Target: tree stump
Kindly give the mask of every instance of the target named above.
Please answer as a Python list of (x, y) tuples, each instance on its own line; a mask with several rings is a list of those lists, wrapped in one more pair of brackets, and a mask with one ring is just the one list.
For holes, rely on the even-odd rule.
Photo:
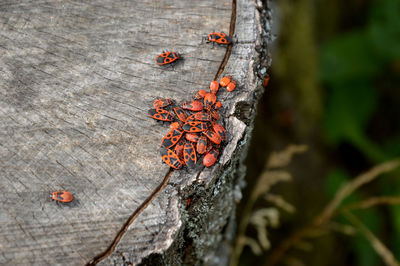
[[(258, 95), (263, 91), (255, 72), (259, 56), (255, 48), (262, 43), (260, 17), (255, 3), (247, 0), (207, 0), (203, 1), (149, 0), (46, 1), (6, 0), (0, 4), (0, 201), (0, 265), (31, 265), (128, 264), (164, 262), (174, 264), (202, 262), (208, 264), (226, 263), (228, 251), (222, 243), (232, 236), (235, 203), (240, 197), (239, 183), (244, 171), (241, 162), (244, 158)], [(209, 82), (228, 73), (238, 81), (238, 87), (232, 94), (222, 90), (217, 96), (224, 106), (221, 113), (230, 137), (216, 165), (210, 168), (198, 167), (192, 170), (173, 171), (160, 161), (159, 148), (161, 139), (169, 130), (168, 126), (148, 118), (147, 111), (157, 97), (173, 98), (178, 102), (188, 101), (198, 89), (208, 89)], [(212, 46), (201, 41), (202, 36), (214, 31), (234, 32), (237, 41), (232, 47)], [(172, 67), (158, 67), (153, 60), (163, 50), (180, 52), (185, 60)], [(72, 192), (76, 198), (71, 204), (59, 204), (49, 199), (50, 192), (64, 189)]]

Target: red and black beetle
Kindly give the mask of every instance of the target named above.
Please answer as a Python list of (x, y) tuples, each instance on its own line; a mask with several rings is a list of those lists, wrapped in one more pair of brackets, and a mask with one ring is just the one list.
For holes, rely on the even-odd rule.
[(61, 191), (52, 192), (50, 196), (53, 200), (65, 203), (71, 202), (74, 199), (73, 194), (65, 190)]
[(175, 52), (163, 52), (155, 58), (156, 63), (161, 66), (164, 65), (172, 63), (176, 61), (180, 58), (179, 54)]

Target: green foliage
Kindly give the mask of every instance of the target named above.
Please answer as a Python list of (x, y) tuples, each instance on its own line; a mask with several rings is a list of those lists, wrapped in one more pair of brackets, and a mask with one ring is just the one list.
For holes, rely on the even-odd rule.
[[(372, 2), (365, 27), (356, 29), (341, 35), (323, 45), (321, 52), (321, 79), (329, 90), (327, 95), (326, 110), (323, 123), (326, 140), (328, 144), (335, 146), (343, 142), (349, 143), (360, 150), (373, 163), (379, 162), (399, 154), (400, 148), (400, 138), (396, 136), (388, 136), (383, 146), (376, 143), (367, 135), (366, 130), (373, 116), (377, 110), (378, 102), (380, 98), (379, 78), (395, 61), (400, 59), (400, 0), (379, 0)], [(356, 237), (351, 241), (354, 248), (356, 259), (358, 265), (377, 265), (379, 261), (377, 255), (363, 237)], [(343, 170), (335, 170), (328, 175), (326, 182), (326, 193), (331, 196), (336, 192), (340, 185), (351, 178)], [(383, 227), (378, 213), (370, 209), (366, 211), (358, 211), (356, 216), (372, 231), (378, 233)], [(389, 207), (394, 230), (392, 247), (400, 246), (400, 207), (396, 206)], [(392, 195), (400, 194), (400, 182), (389, 183), (385, 182), (380, 188), (382, 193), (385, 191)], [(364, 197), (358, 193), (353, 199), (347, 199), (347, 203)], [(399, 248), (393, 252), (400, 252)]]
[[(353, 81), (351, 82), (337, 83), (333, 86), (334, 88), (331, 93), (325, 115), (325, 121), (326, 133), (329, 141), (335, 144), (346, 138), (353, 139), (360, 136), (362, 133), (361, 129), (364, 128), (371, 114), (374, 110), (376, 105), (376, 93), (372, 87), (367, 83), (363, 81)], [(361, 94), (363, 98), (361, 102), (359, 99)]]
[(381, 67), (377, 65), (375, 57), (372, 53), (372, 47), (367, 35), (362, 31), (356, 31), (340, 36), (329, 42), (322, 48), (321, 63), (321, 74), (324, 81), (330, 84), (349, 81), (356, 79), (369, 80), (371, 76), (375, 75), (380, 72)]
[[(371, 266), (378, 265), (380, 260), (370, 243), (366, 241), (364, 236), (358, 233), (355, 237), (351, 238), (351, 244), (354, 248), (354, 253), (358, 265), (363, 266)], [(335, 169), (328, 174), (325, 184), (325, 192), (330, 197), (334, 197), (337, 192), (339, 191), (342, 186), (351, 181), (351, 177), (343, 170), (339, 169)], [(364, 225), (374, 232), (379, 232), (380, 228), (382, 228), (382, 220), (380, 214), (372, 208), (367, 210), (359, 210), (355, 212), (356, 216), (364, 223)], [(360, 202), (364, 197), (359, 191), (355, 191), (342, 202), (341, 207), (351, 203)], [(347, 223), (346, 219), (340, 216), (338, 218), (340, 223)], [(400, 227), (400, 216), (395, 215), (394, 219), (399, 223), (399, 229)]]
[[(390, 213), (390, 223), (394, 231), (391, 235), (391, 245), (395, 254), (400, 254), (400, 206), (396, 205), (388, 206)], [(400, 175), (400, 171), (398, 170), (392, 174), (393, 178), (389, 180), (390, 184), (391, 185), (387, 185), (387, 183), (381, 183), (379, 188), (382, 194), (386, 196), (396, 196), (400, 195), (400, 181), (397, 177)]]
[(341, 83), (337, 82), (334, 85), (326, 109), (324, 124), (327, 142), (331, 144), (337, 144), (343, 141), (348, 141), (361, 150), (370, 158), (376, 161), (384, 160), (385, 156), (377, 145), (367, 138), (364, 129), (368, 122), (376, 107), (377, 101), (377, 93), (370, 83), (360, 80), (352, 80), (350, 81)]
[(394, 250), (393, 250), (395, 254), (400, 254), (400, 237), (399, 239), (400, 233), (400, 206), (392, 206), (390, 207), (391, 213), (390, 211), (392, 223), (395, 230), (394, 234), (392, 236), (392, 245), (394, 248)]
[(370, 17), (365, 28), (355, 30), (330, 41), (323, 46), (321, 57), (321, 78), (330, 90), (324, 120), (325, 135), (328, 143), (335, 145), (343, 141), (349, 142), (362, 151), (367, 157), (376, 162), (385, 160), (393, 154), (385, 154), (383, 147), (380, 147), (368, 138), (365, 132), (367, 125), (375, 111), (379, 97), (379, 90), (374, 82), (386, 67), (395, 60), (400, 58), (400, 1), (394, 0), (377, 1), (371, 10)]
[[(364, 236), (358, 233), (352, 241), (354, 243), (356, 259), (358, 266), (373, 266), (378, 265), (381, 260), (376, 253), (370, 243), (366, 240)], [(365, 226), (375, 233), (377, 233), (382, 226), (382, 222), (380, 218), (379, 213), (371, 209), (360, 211), (355, 213), (359, 219), (363, 222)]]
[(389, 154), (393, 156), (393, 157), (398, 156), (400, 155), (400, 136), (399, 136), (388, 140), (383, 146), (383, 148), (386, 154)]
[(384, 61), (389, 61), (400, 58), (400, 1), (396, 0), (386, 0), (384, 1), (376, 1), (374, 6), (371, 10), (369, 22), (367, 29), (368, 37), (376, 55)]

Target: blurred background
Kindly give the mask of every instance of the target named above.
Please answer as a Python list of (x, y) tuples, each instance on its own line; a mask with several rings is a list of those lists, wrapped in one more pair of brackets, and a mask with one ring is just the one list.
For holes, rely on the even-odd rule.
[[(400, 261), (400, 168), (389, 171), (351, 193), (340, 206), (377, 199), (390, 199), (366, 208), (353, 208), (349, 217), (339, 212), (331, 217), (326, 223), (300, 239), (284, 253), (277, 262), (271, 262), (271, 257), (277, 254), (276, 248), (286, 239), (302, 228), (307, 227), (344, 185), (375, 166), (394, 159), (400, 155), (400, 0), (281, 0), (274, 3), (273, 18), (279, 33), (272, 50), (273, 64), (269, 71), (271, 79), (259, 105), (247, 163), (246, 187), (238, 214), (239, 239), (236, 245), (236, 258), (234, 264), (243, 265), (322, 265), (396, 265), (390, 263), (390, 255), (394, 256), (391, 262)], [(301, 145), (292, 157), (276, 167), (280, 171), (272, 170), (268, 161), (273, 152), (288, 152), (287, 147), (292, 144)], [(292, 176), (289, 182), (284, 178), (270, 184), (260, 194), (257, 189), (266, 179), (266, 173), (274, 177), (274, 173)], [(388, 253), (380, 254), (373, 245), (380, 242)], [(365, 232), (369, 232), (379, 241), (374, 243)]]

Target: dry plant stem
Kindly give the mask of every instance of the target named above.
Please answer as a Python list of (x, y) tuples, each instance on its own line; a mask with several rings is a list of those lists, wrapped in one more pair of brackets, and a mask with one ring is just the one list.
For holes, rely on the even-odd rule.
[(331, 232), (337, 232), (346, 235), (352, 236), (356, 234), (356, 229), (351, 225), (339, 223), (332, 221), (330, 221), (325, 224), (324, 229)]
[[(238, 229), (238, 233), (235, 246), (234, 247), (233, 259), (231, 259), (231, 266), (235, 266), (237, 265), (245, 242), (244, 243), (245, 232), (251, 216), (251, 212), (256, 201), (258, 196), (258, 194), (252, 192), (250, 197), (245, 206), (244, 209), (242, 216)], [(253, 192), (257, 187), (258, 183), (257, 184), (253, 189)], [(260, 178), (258, 182), (262, 180)]]
[(290, 248), (305, 236), (313, 229), (322, 225), (328, 221), (335, 213), (337, 209), (343, 200), (356, 190), (363, 185), (372, 181), (376, 178), (381, 174), (392, 171), (400, 166), (400, 158), (393, 159), (394, 160), (377, 165), (367, 172), (357, 177), (352, 181), (343, 186), (336, 194), (329, 204), (323, 210), (310, 224), (294, 234), (285, 240), (276, 248), (272, 252), (265, 265), (275, 265)]
[(303, 145), (290, 145), (285, 148), (285, 150), (276, 152), (272, 152), (268, 160), (267, 167), (268, 169), (277, 168), (283, 167), (289, 164), (292, 158), (295, 154), (303, 153), (303, 152), (307, 151), (308, 147), (309, 146)]
[(251, 218), (253, 208), (255, 203), (259, 196), (267, 192), (271, 186), (278, 182), (283, 181), (289, 180), (291, 178), (289, 174), (283, 171), (275, 170), (268, 170), (268, 166), (258, 179), (256, 184), (251, 191), (249, 200), (246, 203), (239, 223), (237, 239), (235, 244), (233, 256), (234, 257), (231, 261), (231, 265), (233, 266), (237, 265), (239, 259), (243, 248), (245, 244), (245, 236), (246, 230)]
[(395, 258), (393, 254), (364, 224), (363, 225), (359, 219), (348, 211), (344, 211), (343, 214), (346, 218), (350, 222), (358, 228), (364, 235), (370, 243), (378, 255), (380, 255), (386, 265), (391, 266), (399, 266), (400, 264)]
[(231, 261), (231, 266), (235, 266), (237, 265), (245, 243), (245, 235), (248, 224), (249, 224), (253, 208), (256, 201), (259, 197), (261, 195), (268, 191), (271, 186), (280, 181), (289, 180), (291, 175), (283, 171), (275, 170), (271, 170), (271, 168), (278, 168), (286, 166), (290, 162), (293, 155), (304, 152), (308, 149), (306, 145), (289, 145), (285, 150), (277, 152), (273, 152), (267, 160), (266, 165), (264, 170), (258, 179), (256, 184), (253, 188), (250, 197), (245, 206), (242, 216), (239, 223), (238, 230), (237, 239), (234, 248), (233, 258)]
[(367, 199), (363, 201), (358, 202), (346, 205), (347, 206), (342, 207), (340, 211), (348, 211), (358, 209), (364, 209), (379, 205), (396, 205), (400, 204), (400, 197), (392, 197), (388, 196), (386, 197), (372, 197)]
[(327, 221), (333, 214), (333, 213), (345, 198), (347, 197), (356, 190), (363, 185), (372, 181), (379, 175), (383, 173), (389, 172), (395, 169), (400, 166), (400, 159), (398, 158), (393, 160), (376, 166), (367, 172), (355, 178), (352, 182), (348, 183), (344, 186), (338, 191), (333, 199), (324, 210), (317, 218), (314, 222), (316, 226), (317, 226)]

